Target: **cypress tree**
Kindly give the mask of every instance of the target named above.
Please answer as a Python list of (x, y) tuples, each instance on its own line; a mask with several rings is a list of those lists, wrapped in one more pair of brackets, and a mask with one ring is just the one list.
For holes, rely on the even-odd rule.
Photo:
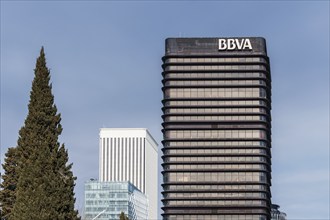
[(16, 170), (18, 177), (15, 193), (16, 199), (9, 220), (28, 220), (32, 219), (36, 220), (53, 219), (79, 219), (77, 211), (74, 210), (74, 204), (75, 200), (73, 191), (75, 178), (71, 172), (72, 164), (68, 164), (68, 155), (63, 144), (58, 143), (58, 138), (62, 131), (62, 127), (60, 123), (61, 117), (57, 110), (52, 92), (52, 86), (50, 83), (50, 72), (46, 65), (44, 49), (42, 48), (36, 63), (35, 74), (30, 95), (30, 99), (28, 107), (28, 114), (25, 120), (24, 125), (20, 130), (19, 134), (17, 150), (18, 158)]
[(5, 155), (5, 162), (3, 165), (4, 175), (2, 175), (3, 182), (0, 185), (1, 191), (0, 191), (1, 219), (8, 219), (9, 217), (15, 202), (16, 198), (15, 192), (18, 176), (16, 171), (17, 163), (17, 148), (9, 148), (6, 154)]
[(118, 220), (129, 220), (129, 219), (125, 214), (124, 212), (121, 212), (120, 217), (119, 215), (120, 219)]

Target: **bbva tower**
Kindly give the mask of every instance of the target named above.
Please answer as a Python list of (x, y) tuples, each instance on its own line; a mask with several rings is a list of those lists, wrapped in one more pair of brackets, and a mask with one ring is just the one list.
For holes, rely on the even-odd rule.
[(271, 79), (269, 61), (267, 54), (265, 38), (256, 37), (238, 38), (172, 38), (166, 39), (165, 54), (162, 59), (163, 91), (163, 131), (163, 154), (162, 158), (163, 192), (162, 207), (164, 220), (266, 220), (270, 219), (271, 203), (271, 114)]

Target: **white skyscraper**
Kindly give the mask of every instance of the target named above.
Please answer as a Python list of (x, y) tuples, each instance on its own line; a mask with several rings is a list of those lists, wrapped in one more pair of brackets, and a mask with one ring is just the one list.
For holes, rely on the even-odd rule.
[(99, 179), (101, 182), (118, 181), (129, 181), (134, 185), (142, 192), (146, 195), (149, 201), (148, 210), (148, 219), (157, 219), (157, 206), (158, 202), (157, 189), (158, 184), (157, 159), (158, 158), (157, 151), (157, 144), (146, 128), (100, 128), (99, 153)]

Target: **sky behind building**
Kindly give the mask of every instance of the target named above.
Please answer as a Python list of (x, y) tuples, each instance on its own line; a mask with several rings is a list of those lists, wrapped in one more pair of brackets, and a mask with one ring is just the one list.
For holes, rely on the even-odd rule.
[(77, 207), (82, 211), (84, 181), (98, 176), (98, 135), (100, 127), (146, 127), (159, 144), (162, 140), (161, 131), (161, 58), (164, 54), (164, 42), (167, 37), (201, 37), (260, 36), (266, 38), (268, 53), (271, 65), (272, 87), (272, 202), (280, 205), (282, 211), (287, 213), (289, 219), (329, 219), (329, 38), (329, 1), (273, 1), (269, 2), (253, 1), (138, 1), (52, 1), (48, 2), (32, 1), (1, 1), (1, 163), (8, 147), (15, 146), (18, 138), (18, 132), (25, 120), (35, 65), (41, 46), (45, 47), (47, 62), (51, 72), (55, 102), (62, 117), (63, 132), (60, 139), (69, 150), (70, 161), (73, 162), (73, 172), (78, 178), (76, 186)]

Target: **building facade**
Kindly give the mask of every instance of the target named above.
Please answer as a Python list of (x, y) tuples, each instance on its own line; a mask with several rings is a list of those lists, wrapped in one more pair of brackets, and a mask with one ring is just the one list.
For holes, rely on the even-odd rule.
[(129, 182), (101, 182), (92, 180), (85, 183), (85, 211), (84, 215), (86, 220), (118, 220), (121, 212), (123, 212), (127, 215), (130, 220), (144, 220), (148, 219), (148, 205), (147, 197), (138, 189), (134, 185)]
[(157, 207), (158, 201), (158, 194), (157, 190), (158, 184), (158, 170), (157, 172), (158, 162), (157, 144), (146, 128), (101, 128), (100, 130), (99, 153), (99, 179), (101, 182), (118, 181), (129, 181), (147, 196), (149, 202), (148, 209), (148, 219), (157, 219), (158, 217)]
[(168, 38), (166, 42), (162, 68), (163, 98), (163, 149), (163, 172), (163, 200), (163, 220), (181, 220), (185, 219), (212, 220), (269, 220), (271, 216), (271, 114), (271, 81), (269, 59), (267, 55), (265, 39), (261, 38)]

